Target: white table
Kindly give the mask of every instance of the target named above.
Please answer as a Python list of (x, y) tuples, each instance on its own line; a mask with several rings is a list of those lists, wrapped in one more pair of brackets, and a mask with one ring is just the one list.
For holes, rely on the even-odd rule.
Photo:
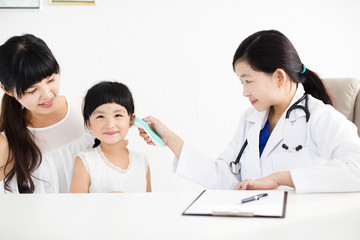
[(197, 197), (200, 192), (171, 192), (108, 194), (59, 194), (37, 195), (0, 195), (0, 240), (21, 239), (53, 240), (82, 239), (107, 239), (182, 239), (186, 240), (195, 239), (312, 239), (360, 240), (360, 193), (324, 194), (296, 194), (290, 190), (288, 197), (286, 217), (282, 219), (270, 218), (209, 217), (189, 216), (181, 216), (183, 210)]

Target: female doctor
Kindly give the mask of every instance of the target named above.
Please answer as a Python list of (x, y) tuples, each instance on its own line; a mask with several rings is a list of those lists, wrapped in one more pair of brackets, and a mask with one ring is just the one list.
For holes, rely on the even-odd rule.
[[(357, 134), (357, 127), (332, 107), (331, 99), (323, 83), (317, 74), (306, 68), (288, 38), (278, 31), (271, 30), (257, 32), (245, 39), (236, 50), (233, 61), (233, 67), (243, 86), (243, 95), (248, 98), (252, 105), (241, 117), (238, 128), (232, 140), (222, 154), (214, 161), (204, 156), (190, 146), (157, 119), (151, 116), (145, 119), (174, 153), (176, 157), (176, 173), (181, 176), (210, 188), (223, 189), (276, 189), (281, 185), (295, 188), (298, 193), (321, 192), (345, 192), (360, 191), (360, 139)], [(150, 144), (154, 144), (143, 130), (139, 134)]]

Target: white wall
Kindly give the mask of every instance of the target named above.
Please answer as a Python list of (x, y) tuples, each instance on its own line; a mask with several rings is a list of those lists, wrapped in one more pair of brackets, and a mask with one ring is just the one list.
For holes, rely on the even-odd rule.
[[(0, 44), (12, 36), (31, 32), (46, 41), (56, 56), (61, 66), (62, 93), (66, 95), (83, 95), (88, 88), (99, 80), (118, 80), (128, 85), (133, 92), (138, 116), (155, 115), (186, 140), (208, 155), (215, 158), (222, 150), (231, 138), (241, 114), (249, 105), (246, 99), (242, 97), (241, 85), (232, 70), (231, 64), (234, 51), (243, 39), (256, 31), (266, 29), (276, 29), (288, 36), (297, 49), (305, 66), (319, 73), (321, 77), (360, 77), (360, 3), (356, 0), (308, 0), (298, 1), (278, 0), (274, 1), (260, 0), (247, 1), (235, 0), (99, 0), (97, 6), (49, 5), (48, 0), (42, 0), (42, 11), (26, 10), (0, 10)], [(153, 191), (187, 190), (200, 189), (201, 187), (172, 174), (172, 154), (168, 149), (146, 146), (134, 129), (129, 133), (130, 146), (149, 155), (152, 172)]]

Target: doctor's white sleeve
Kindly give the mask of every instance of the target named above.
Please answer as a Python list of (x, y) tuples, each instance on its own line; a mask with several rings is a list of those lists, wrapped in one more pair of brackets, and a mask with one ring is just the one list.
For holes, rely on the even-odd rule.
[(184, 143), (180, 158), (174, 160), (175, 173), (180, 176), (212, 189), (233, 189), (239, 181), (232, 173), (230, 170), (229, 165), (225, 160), (219, 158), (215, 161), (211, 158), (204, 155), (191, 146), (190, 144)]
[(320, 166), (291, 170), (291, 174), (295, 187), (297, 193), (328, 192), (353, 192), (360, 191), (360, 139), (357, 133), (356, 126), (335, 110), (327, 106), (324, 110), (317, 113), (310, 117), (315, 121), (312, 126), (310, 131), (311, 137), (317, 145), (319, 151), (320, 157), (324, 159), (324, 164)]
[(240, 175), (234, 175), (230, 170), (229, 164), (231, 161), (235, 161), (241, 147), (240, 143), (243, 143), (245, 123), (244, 122), (245, 116), (240, 120), (238, 128), (233, 138), (219, 157), (216, 159), (206, 156), (194, 148), (189, 144), (185, 142), (182, 149), (181, 154), (179, 159), (175, 158), (174, 163), (174, 171), (177, 175), (185, 178), (212, 189), (233, 189), (241, 179)]

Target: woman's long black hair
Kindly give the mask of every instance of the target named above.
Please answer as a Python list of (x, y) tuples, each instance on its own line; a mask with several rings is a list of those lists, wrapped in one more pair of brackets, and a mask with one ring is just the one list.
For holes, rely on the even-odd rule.
[[(13, 94), (20, 98), (24, 95), (26, 90), (33, 85), (54, 74), (58, 74), (60, 70), (57, 62), (51, 51), (43, 40), (30, 34), (12, 37), (0, 46), (0, 81), (6, 91)], [(9, 186), (12, 179), (16, 176), (19, 193), (34, 193), (35, 187), (32, 177), (32, 173), (41, 164), (41, 151), (34, 141), (34, 137), (27, 127), (25, 116), (26, 111), (14, 97), (7, 94), (3, 94), (0, 118), (0, 132), (4, 132), (8, 142), (9, 154), (5, 166), (0, 166), (0, 170), (5, 172), (11, 162), (13, 166), (5, 176), (4, 183), (5, 190), (12, 191)]]
[[(104, 104), (111, 103), (115, 103), (120, 105), (124, 107), (127, 111), (128, 115), (132, 115), (135, 110), (133, 98), (131, 92), (127, 86), (121, 83), (117, 82), (106, 81), (102, 81), (92, 87), (88, 90), (84, 100), (83, 107), (83, 114), (85, 126), (87, 125), (87, 121), (89, 121), (90, 117), (95, 110), (95, 109)], [(97, 147), (100, 143), (99, 139), (95, 138), (95, 142), (93, 148)]]
[(238, 61), (246, 61), (255, 70), (270, 74), (274, 73), (276, 69), (283, 69), (290, 77), (294, 81), (303, 84), (305, 92), (322, 101), (326, 104), (333, 105), (331, 98), (327, 91), (325, 86), (322, 81), (316, 73), (307, 68), (303, 73), (304, 67), (296, 50), (288, 38), (280, 32), (275, 30), (268, 30), (266, 31), (260, 31), (253, 34), (246, 38), (239, 46), (234, 55), (233, 62), (233, 69)]

